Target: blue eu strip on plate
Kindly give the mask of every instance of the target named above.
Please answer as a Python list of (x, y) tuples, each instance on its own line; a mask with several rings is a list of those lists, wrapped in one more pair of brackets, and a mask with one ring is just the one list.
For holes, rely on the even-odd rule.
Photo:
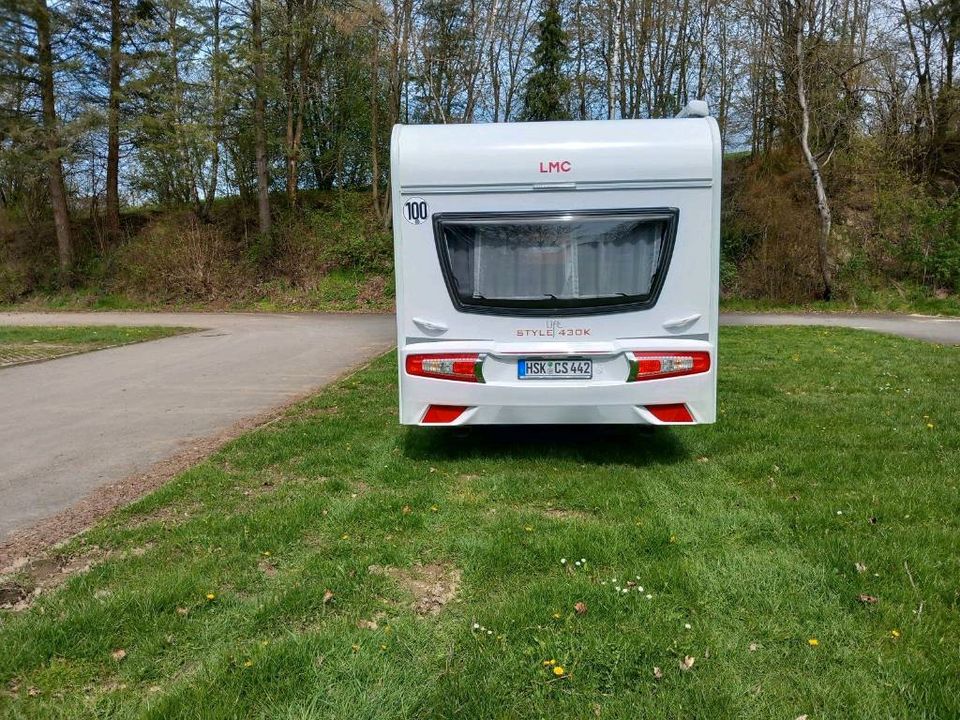
[(518, 362), (518, 377), (524, 377), (526, 374), (526, 360), (521, 358)]

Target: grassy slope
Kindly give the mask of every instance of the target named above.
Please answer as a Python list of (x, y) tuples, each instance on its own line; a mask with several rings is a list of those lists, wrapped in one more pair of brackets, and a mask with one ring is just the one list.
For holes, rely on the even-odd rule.
[(855, 298), (847, 300), (820, 301), (792, 304), (772, 301), (743, 298), (725, 298), (721, 300), (721, 310), (726, 311), (755, 312), (845, 312), (868, 313), (913, 313), (927, 315), (960, 316), (960, 296), (953, 295), (940, 298), (917, 291), (908, 295), (901, 295), (892, 291), (883, 292), (879, 291), (863, 290)]
[[(960, 398), (946, 390), (960, 374), (959, 351), (843, 329), (723, 329), (718, 425), (657, 431), (582, 429), (477, 433), (466, 439), (394, 424), (395, 365), (391, 355), (294, 410), (285, 420), (243, 437), (148, 498), (118, 513), (66, 549), (70, 552), (112, 553), (112, 557), (22, 614), (0, 619), (1, 716), (8, 717), (424, 717), (798, 717), (956, 717), (960, 712), (958, 643)], [(464, 573), (458, 599), (435, 617), (417, 618), (394, 582), (367, 569), (373, 564), (407, 567), (418, 561), (448, 563)], [(557, 680), (543, 661), (559, 660), (568, 676)], [(637, 575), (646, 592), (614, 590)], [(560, 560), (584, 557), (587, 568), (565, 569)], [(357, 628), (380, 611), (377, 630)], [(877, 605), (860, 604), (858, 592), (879, 597)], [(697, 658), (688, 672), (678, 667), (685, 655)], [(572, 610), (578, 600), (589, 606), (583, 617)]]
[(16, 326), (0, 326), (0, 364), (5, 364), (49, 358), (110, 347), (166, 337), (187, 331), (181, 328), (159, 327), (126, 327), (104, 326), (76, 327)]

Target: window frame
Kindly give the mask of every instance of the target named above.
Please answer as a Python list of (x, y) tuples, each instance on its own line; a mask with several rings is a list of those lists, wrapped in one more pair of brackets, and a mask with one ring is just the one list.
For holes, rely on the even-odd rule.
[[(436, 213), (431, 217), (436, 250), (448, 294), (456, 310), (466, 313), (506, 316), (530, 317), (610, 314), (649, 309), (655, 306), (659, 298), (671, 263), (679, 220), (679, 209), (675, 207), (651, 207), (577, 210), (564, 210), (447, 212)], [(633, 296), (629, 299), (612, 298), (608, 301), (591, 298), (582, 299), (504, 300), (476, 300), (472, 302), (464, 302), (457, 291), (457, 284), (443, 232), (444, 222), (492, 220), (527, 222), (532, 220), (549, 221), (599, 217), (608, 217), (622, 219), (652, 220), (656, 219), (666, 221), (667, 225), (656, 269), (651, 279), (650, 292), (645, 296)]]

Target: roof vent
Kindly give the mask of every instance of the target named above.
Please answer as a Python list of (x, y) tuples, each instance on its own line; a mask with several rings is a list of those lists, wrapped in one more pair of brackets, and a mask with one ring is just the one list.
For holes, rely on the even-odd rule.
[(708, 104), (705, 100), (690, 100), (687, 104), (676, 116), (678, 118), (702, 118), (710, 116)]

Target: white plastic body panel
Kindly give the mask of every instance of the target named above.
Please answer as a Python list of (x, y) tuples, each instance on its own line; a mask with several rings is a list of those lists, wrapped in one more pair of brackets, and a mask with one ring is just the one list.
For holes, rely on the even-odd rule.
[[(430, 404), (468, 407), (451, 425), (515, 423), (622, 423), (663, 424), (646, 409), (646, 405), (684, 403), (697, 424), (715, 422), (718, 312), (721, 147), (717, 126), (713, 118), (394, 127), (391, 154), (395, 247), (401, 423), (419, 425)], [(679, 216), (672, 256), (659, 297), (651, 308), (621, 312), (548, 316), (504, 315), (458, 311), (447, 289), (430, 218), (439, 213), (565, 212), (676, 207)], [(711, 370), (701, 374), (628, 383), (628, 351), (700, 350), (711, 353)], [(407, 353), (484, 352), (483, 384), (409, 376), (403, 369)], [(591, 380), (518, 380), (516, 358), (533, 355), (591, 357), (595, 372)], [(416, 224), (405, 219), (402, 206), (410, 198), (421, 198), (427, 205), (427, 220)]]

